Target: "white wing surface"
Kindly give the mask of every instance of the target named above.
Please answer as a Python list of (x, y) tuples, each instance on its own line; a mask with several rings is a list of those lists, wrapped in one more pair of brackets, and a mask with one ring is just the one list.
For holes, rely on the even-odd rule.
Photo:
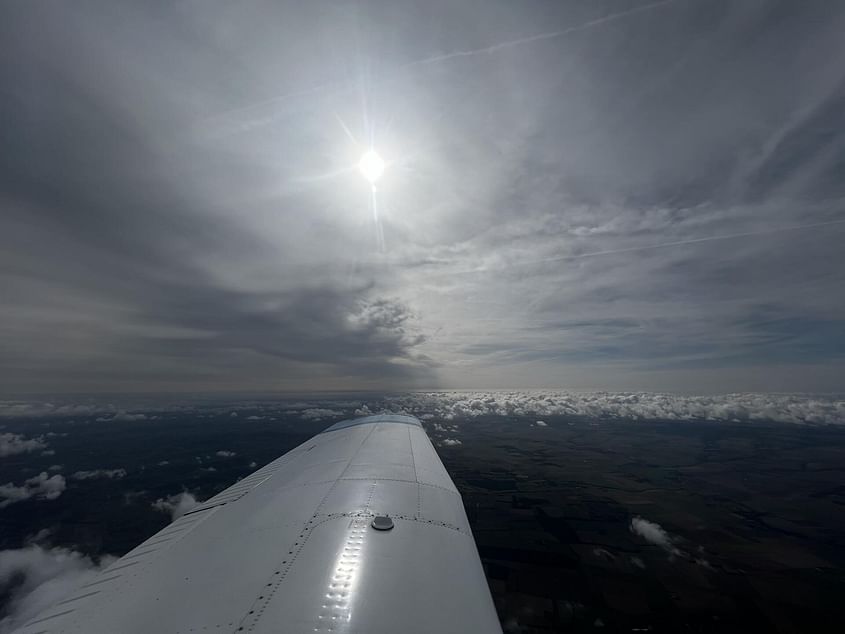
[(110, 566), (100, 577), (29, 622), (20, 633), (68, 632), (90, 634), (219, 632), (284, 633), (324, 632), (374, 634), (485, 633), (501, 631), (460, 497), (417, 418), (382, 414), (339, 423), (227, 489), (171, 524)]

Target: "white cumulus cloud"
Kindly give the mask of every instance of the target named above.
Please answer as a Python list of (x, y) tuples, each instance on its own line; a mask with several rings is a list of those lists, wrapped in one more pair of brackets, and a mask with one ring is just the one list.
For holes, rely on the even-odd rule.
[(644, 540), (665, 550), (671, 555), (682, 555), (681, 551), (674, 545), (674, 540), (659, 524), (640, 517), (636, 517), (631, 520), (630, 527), (631, 532), (643, 538)]
[(24, 485), (18, 486), (11, 482), (0, 486), (0, 509), (19, 502), (32, 498), (51, 500), (58, 498), (66, 488), (66, 482), (64, 476), (57, 474), (49, 477), (46, 472), (42, 472), (37, 476), (25, 480)]
[(85, 470), (74, 472), (70, 477), (75, 480), (106, 479), (119, 479), (125, 477), (127, 473), (125, 469), (121, 468), (116, 469)]
[(115, 557), (104, 557), (97, 562), (79, 552), (64, 548), (48, 548), (38, 545), (31, 545), (24, 548), (0, 551), (0, 587), (9, 590), (5, 616), (0, 621), (0, 634), (8, 634), (81, 586), (91, 581), (106, 567), (115, 561)]
[(302, 411), (300, 415), (303, 420), (310, 420), (319, 421), (324, 418), (328, 418), (341, 416), (345, 413), (341, 411), (323, 408), (310, 408)]
[(98, 422), (131, 422), (147, 420), (147, 415), (140, 413), (133, 414), (122, 410), (116, 413), (111, 417), (99, 417), (95, 420)]
[(231, 451), (227, 450), (221, 450), (216, 452), (217, 457), (225, 457), (223, 458), (233, 457), (237, 455), (236, 452)]
[(84, 416), (102, 412), (108, 408), (86, 405), (44, 403), (17, 401), (0, 401), (0, 418), (31, 418), (49, 416), (72, 416), (77, 415)]
[(437, 392), (400, 394), (387, 399), (388, 408), (393, 411), (402, 411), (414, 414), (433, 414), (444, 420), (485, 416), (534, 416), (538, 417), (563, 416), (587, 419), (743, 422), (767, 421), (801, 424), (845, 424), (845, 400), (840, 398), (791, 394), (745, 393), (699, 396), (638, 392), (576, 392), (541, 390), (519, 390), (521, 391)]
[(458, 439), (452, 438), (446, 438), (438, 443), (442, 446), (455, 446), (462, 445), (462, 441)]
[(183, 491), (183, 492), (163, 498), (158, 499), (150, 505), (156, 510), (170, 514), (173, 521), (174, 521), (200, 504), (200, 502), (191, 492)]
[(22, 435), (13, 433), (0, 433), (0, 457), (4, 457), (14, 455), (46, 449), (47, 445), (44, 441), (43, 437), (31, 438), (27, 438)]

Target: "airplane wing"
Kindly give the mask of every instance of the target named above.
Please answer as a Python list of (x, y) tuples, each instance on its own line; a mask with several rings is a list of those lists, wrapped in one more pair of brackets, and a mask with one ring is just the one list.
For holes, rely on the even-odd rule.
[(190, 511), (110, 566), (99, 577), (26, 624), (20, 634), (57, 632), (103, 634), (215, 632), (285, 633), (314, 632), (386, 634), (502, 632), (460, 497), (418, 419), (409, 416), (381, 415), (340, 422)]

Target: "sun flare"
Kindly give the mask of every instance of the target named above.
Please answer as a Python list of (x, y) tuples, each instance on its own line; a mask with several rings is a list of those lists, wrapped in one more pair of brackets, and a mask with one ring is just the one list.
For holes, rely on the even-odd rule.
[(385, 162), (375, 150), (370, 149), (363, 154), (358, 164), (359, 170), (366, 180), (373, 185), (381, 178), (385, 170)]

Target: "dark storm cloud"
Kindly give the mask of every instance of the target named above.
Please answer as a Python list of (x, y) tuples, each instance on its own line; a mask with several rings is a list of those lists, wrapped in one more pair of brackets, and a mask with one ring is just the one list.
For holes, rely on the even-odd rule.
[[(637, 389), (840, 389), (845, 325), (842, 170), (845, 166), (845, 11), (834, 2), (680, 1), (509, 3), (270, 3), (184, 2), (163, 7), (96, 2), (7, 4), (1, 11), (0, 258), (4, 303), (0, 319), (0, 360), (6, 390), (50, 390), (561, 385)], [(353, 166), (370, 141), (389, 159), (378, 193), (379, 221), (375, 226), (367, 187)]]

